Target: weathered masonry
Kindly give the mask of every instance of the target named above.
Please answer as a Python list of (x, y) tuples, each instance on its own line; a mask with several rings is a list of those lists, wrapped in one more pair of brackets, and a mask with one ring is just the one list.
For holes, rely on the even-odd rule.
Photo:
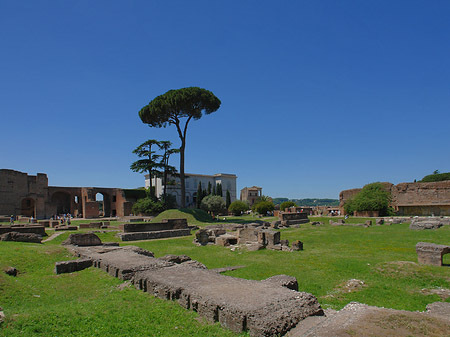
[[(81, 216), (87, 218), (92, 218), (102, 216), (125, 216), (130, 214), (132, 206), (136, 198), (127, 190), (116, 188), (88, 187), (64, 187), (48, 186), (48, 179), (46, 174), (40, 173), (35, 176), (12, 170), (0, 169), (0, 215), (21, 215), (40, 219), (49, 218), (53, 215), (69, 213), (76, 217)], [(99, 194), (102, 195), (102, 200), (96, 200)]]
[[(178, 256), (170, 255), (160, 258), (154, 258), (152, 253), (135, 246), (116, 247), (100, 245), (88, 246), (84, 242), (81, 246), (72, 245), (67, 248), (80, 258), (91, 260), (94, 267), (100, 268), (111, 275), (124, 280), (131, 280), (137, 288), (163, 299), (177, 301), (183, 308), (194, 310), (210, 322), (219, 322), (223, 326), (237, 333), (248, 330), (251, 336), (271, 336), (282, 335), (301, 323), (306, 318), (310, 316), (322, 316), (324, 313), (315, 296), (305, 292), (297, 291), (298, 285), (294, 277), (283, 275), (274, 276), (263, 281), (246, 280), (222, 275), (185, 256)], [(81, 260), (75, 265), (66, 266), (69, 271), (83, 269), (86, 260)]]
[[(392, 198), (391, 205), (398, 215), (411, 215), (426, 216), (430, 215), (441, 216), (445, 216), (450, 215), (450, 180), (445, 181), (433, 182), (402, 183), (395, 185), (387, 182), (382, 183), (385, 189), (390, 193)], [(357, 188), (342, 191), (340, 194), (340, 206), (341, 214), (344, 214), (344, 205), (345, 201), (356, 195), (361, 189)]]

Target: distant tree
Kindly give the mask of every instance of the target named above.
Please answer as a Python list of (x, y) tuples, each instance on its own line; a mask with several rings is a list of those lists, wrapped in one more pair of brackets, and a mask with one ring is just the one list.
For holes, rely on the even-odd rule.
[(167, 192), (166, 194), (167, 189), (168, 177), (169, 175), (173, 176), (177, 176), (177, 171), (175, 167), (170, 165), (169, 164), (169, 160), (171, 155), (180, 152), (180, 150), (171, 148), (172, 144), (170, 141), (160, 141), (158, 145), (160, 149), (164, 151), (160, 164), (162, 165), (163, 169), (163, 184), (164, 192), (163, 190), (164, 200), (167, 200)]
[(223, 195), (222, 184), (220, 183), (216, 185), (216, 195), (223, 197)]
[(150, 139), (138, 146), (133, 152), (141, 158), (146, 157), (143, 159), (141, 159), (132, 163), (130, 167), (131, 170), (139, 173), (148, 172), (149, 176), (149, 186), (150, 196), (152, 197), (154, 196), (152, 182), (152, 177), (158, 170), (162, 168), (162, 164), (158, 161), (161, 155), (155, 155), (156, 151), (152, 151), (152, 146), (159, 146), (160, 142), (154, 139)]
[(387, 215), (389, 212), (389, 204), (391, 200), (390, 192), (386, 191), (382, 184), (378, 182), (376, 182), (364, 186), (361, 191), (357, 193), (354, 197), (350, 199), (344, 204), (344, 208), (347, 214), (351, 214), (357, 211), (378, 211), (382, 215)]
[(296, 203), (292, 201), (285, 201), (281, 203), (280, 207), (280, 211), (285, 211), (286, 208), (290, 208), (291, 207), (296, 206)]
[(201, 206), (201, 202), (203, 197), (203, 192), (201, 182), (198, 183), (197, 191), (196, 206), (199, 210)]
[(245, 212), (249, 209), (249, 207), (248, 203), (244, 202), (245, 201), (236, 200), (229, 205), (228, 210), (231, 213), (236, 216), (238, 216)]
[(254, 205), (254, 210), (260, 214), (265, 215), (268, 213), (266, 212), (270, 212), (274, 210), (274, 206), (273, 202), (269, 201), (262, 201)]
[(228, 209), (231, 203), (231, 196), (229, 191), (227, 188), (226, 197), (226, 208)]
[(258, 197), (257, 198), (255, 201), (255, 203), (258, 203), (264, 201), (268, 201), (273, 203), (273, 201), (271, 197), (263, 195), (262, 195)]
[(436, 170), (438, 173), (434, 173), (430, 175), (425, 176), (421, 181), (422, 182), (434, 182), (441, 181), (450, 180), (450, 172), (444, 173), (440, 173)]
[(212, 190), (212, 186), (210, 182), (208, 182), (207, 193), (207, 195), (211, 195)]
[[(180, 151), (180, 172), (181, 194), (181, 205), (184, 209), (186, 200), (185, 193), (185, 158), (186, 136), (187, 128), (189, 123), (192, 119), (197, 120), (202, 117), (202, 113), (209, 114), (218, 110), (221, 104), (220, 100), (210, 91), (196, 87), (188, 87), (175, 90), (170, 90), (164, 94), (156, 97), (139, 111), (139, 115), (142, 121), (152, 127), (165, 127), (169, 124), (175, 125), (181, 142)], [(185, 124), (181, 126), (181, 119), (186, 118)]]
[(257, 197), (253, 205), (252, 204), (252, 209), (254, 212), (258, 212), (256, 210), (257, 205), (262, 202), (268, 202), (273, 204), (272, 198), (269, 197), (264, 195), (260, 195), (262, 196)]
[(225, 203), (222, 197), (213, 195), (209, 195), (205, 197), (204, 197), (201, 203), (201, 209), (202, 209), (211, 213), (212, 213), (213, 216), (223, 212), (225, 209)]
[(216, 192), (216, 185), (214, 184), (212, 188), (212, 195), (217, 195)]

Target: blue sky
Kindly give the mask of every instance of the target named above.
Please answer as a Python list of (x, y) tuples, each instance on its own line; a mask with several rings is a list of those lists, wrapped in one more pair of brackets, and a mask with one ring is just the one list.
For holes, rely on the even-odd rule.
[[(173, 125), (163, 129), (150, 128), (140, 121), (138, 111), (155, 97), (171, 89), (197, 85), (212, 91), (223, 103), (218, 111), (190, 124), (187, 137), (186, 172), (203, 174), (233, 173), (238, 176), (238, 189), (255, 185), (262, 186), (264, 195), (295, 198), (338, 198), (339, 191), (377, 181), (404, 182), (419, 179), (435, 170), (450, 172), (450, 1), (446, 1), (116, 1), (0, 1), (0, 92), (1, 136), (0, 167), (34, 174), (47, 172), (50, 186), (97, 186), (132, 188), (143, 186), (144, 177), (129, 170), (130, 164), (138, 158), (131, 151), (147, 139), (170, 140), (178, 147), (178, 136)], [(171, 162), (178, 167), (178, 156)]]

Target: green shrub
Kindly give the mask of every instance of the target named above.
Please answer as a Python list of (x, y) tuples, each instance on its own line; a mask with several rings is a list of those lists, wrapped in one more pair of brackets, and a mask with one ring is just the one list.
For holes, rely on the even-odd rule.
[(390, 201), (391, 197), (390, 193), (384, 189), (382, 184), (378, 182), (364, 185), (363, 189), (352, 198), (346, 201), (344, 208), (347, 214), (352, 214), (356, 211), (379, 211), (381, 215), (387, 215)]
[(238, 216), (249, 209), (249, 204), (243, 201), (237, 200), (233, 202), (229, 205), (228, 211), (231, 213), (236, 216)]
[(436, 182), (441, 181), (450, 180), (450, 172), (446, 172), (448, 173), (436, 173), (429, 175), (425, 176), (421, 181), (422, 182)]
[(222, 197), (214, 195), (209, 195), (205, 197), (204, 197), (201, 203), (201, 208), (206, 211), (216, 214), (222, 213), (225, 209), (225, 202)]
[(266, 212), (270, 212), (274, 210), (274, 206), (273, 202), (269, 201), (262, 201), (254, 205), (254, 210), (260, 214), (265, 215), (268, 213)]
[(287, 208), (294, 207), (292, 206), (297, 206), (295, 202), (291, 201), (285, 201), (281, 203), (280, 207), (280, 211), (283, 211)]
[(152, 215), (157, 214), (163, 211), (164, 211), (164, 206), (163, 202), (154, 200), (150, 197), (146, 197), (146, 198), (139, 199), (139, 200), (135, 202), (132, 208), (133, 214)]

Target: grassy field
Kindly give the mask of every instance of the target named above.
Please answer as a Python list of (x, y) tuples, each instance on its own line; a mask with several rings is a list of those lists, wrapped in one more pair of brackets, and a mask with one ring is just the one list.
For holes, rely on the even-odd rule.
[[(310, 218), (314, 221), (322, 221), (326, 224), (318, 227), (306, 224), (297, 229), (281, 229), (281, 239), (300, 240), (304, 243), (304, 251), (286, 252), (266, 250), (251, 252), (214, 246), (199, 247), (192, 244), (193, 236), (180, 238), (138, 242), (134, 244), (154, 252), (157, 257), (167, 254), (185, 254), (205, 264), (210, 268), (241, 265), (247, 267), (226, 273), (233, 276), (259, 280), (278, 274), (292, 275), (297, 278), (300, 290), (309, 292), (317, 296), (322, 307), (339, 309), (352, 301), (398, 309), (423, 311), (428, 303), (441, 300), (438, 295), (423, 294), (423, 289), (450, 288), (450, 268), (418, 265), (415, 244), (421, 241), (450, 245), (450, 226), (445, 226), (437, 230), (421, 231), (410, 231), (407, 224), (375, 226), (369, 228), (327, 225), (329, 218)], [(0, 304), (7, 317), (0, 330), (0, 336), (186, 336), (237, 336), (217, 325), (206, 324), (196, 313), (184, 309), (175, 303), (156, 299), (131, 287), (97, 269), (92, 268), (72, 274), (53, 275), (54, 261), (73, 259), (60, 244), (70, 234), (66, 232), (54, 240), (43, 244), (0, 242), (0, 268), (15, 266), (20, 274), (14, 278), (0, 272)], [(344, 286), (350, 278), (364, 281), (363, 286), (355, 291), (350, 291)], [(118, 241), (114, 232), (97, 233), (103, 241)], [(253, 222), (259, 218), (246, 217), (228, 218), (224, 222)], [(213, 222), (200, 222), (194, 213), (189, 223), (204, 226)], [(366, 219), (349, 219), (354, 223), (361, 223)], [(450, 264), (447, 256), (444, 263)]]

